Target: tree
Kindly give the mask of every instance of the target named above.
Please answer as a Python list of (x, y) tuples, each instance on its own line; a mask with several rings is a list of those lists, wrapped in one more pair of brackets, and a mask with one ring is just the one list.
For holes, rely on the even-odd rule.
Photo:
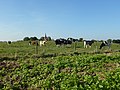
[(38, 38), (36, 37), (30, 37), (30, 40), (33, 41), (38, 40)]
[(51, 37), (49, 35), (47, 38), (48, 41), (51, 41)]
[(79, 38), (79, 41), (82, 42), (83, 40), (83, 38)]
[(112, 41), (112, 39), (108, 39), (107, 42), (111, 43)]
[(31, 39), (28, 37), (26, 37), (22, 40), (25, 41), (29, 41)]
[(90, 41), (97, 42), (97, 40), (93, 39)]
[(44, 41), (44, 37), (41, 37), (40, 40), (43, 41)]
[(113, 40), (113, 43), (119, 43), (120, 45), (120, 39), (116, 39), (118, 40)]

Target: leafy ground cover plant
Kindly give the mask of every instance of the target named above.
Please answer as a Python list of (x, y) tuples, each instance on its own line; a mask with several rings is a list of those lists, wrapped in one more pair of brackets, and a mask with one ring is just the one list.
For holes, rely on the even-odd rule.
[(19, 59), (13, 61), (9, 60), (4, 60), (0, 61), (0, 89), (4, 90), (4, 89), (8, 90), (12, 89), (14, 90), (19, 89), (17, 90), (30, 89), (36, 89), (40, 90), (42, 89), (46, 89), (59, 90), (57, 89), (66, 90), (91, 90), (95, 89), (96, 90), (119, 90), (120, 84), (120, 53), (115, 53), (108, 56), (103, 54), (93, 55), (92, 56), (88, 54), (86, 55), (82, 55), (64, 56), (60, 56), (48, 58), (35, 58), (31, 57), (25, 58), (17, 58)]

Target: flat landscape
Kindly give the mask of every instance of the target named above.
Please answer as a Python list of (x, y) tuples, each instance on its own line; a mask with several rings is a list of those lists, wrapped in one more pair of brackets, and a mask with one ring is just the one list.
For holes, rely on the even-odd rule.
[(0, 0), (0, 90), (120, 90), (120, 0), (66, 0)]
[(83, 42), (74, 42), (70, 45), (68, 45), (56, 46), (54, 41), (49, 41), (43, 46), (42, 47), (38, 46), (37, 47), (37, 52), (36, 50), (36, 46), (34, 45), (29, 45), (29, 42), (27, 41), (18, 41), (16, 42), (12, 42), (12, 44), (8, 45), (7, 42), (0, 42), (0, 56), (3, 57), (7, 56), (8, 57), (14, 57), (15, 55), (19, 57), (22, 56), (22, 57), (25, 56), (32, 56), (36, 54), (39, 56), (44, 55), (45, 57), (45, 55), (49, 57), (49, 55), (57, 55), (57, 56), (61, 55), (65, 55), (76, 54), (74, 53), (79, 54), (85, 54), (89, 53), (87, 54), (98, 53), (104, 53), (107, 52), (105, 53), (109, 52), (107, 53), (111, 52), (112, 53), (119, 52), (120, 48), (120, 44), (116, 44), (116, 43), (111, 44), (111, 48), (110, 49), (106, 46), (101, 49), (99, 49), (101, 42), (94, 42), (92, 46), (90, 47), (92, 48), (87, 47), (89, 48), (84, 48)]
[(112, 43), (111, 48), (105, 47), (100, 50), (99, 47), (101, 43), (102, 42), (95, 42), (92, 46), (91, 48), (84, 48), (83, 46), (83, 42), (75, 42), (71, 44), (73, 45), (68, 45), (56, 46), (54, 41), (49, 41), (43, 46), (41, 46), (29, 45), (28, 41), (16, 41), (18, 42), (13, 42), (9, 45), (5, 42), (0, 42), (0, 89), (5, 90), (11, 90), (9, 89), (18, 90), (119, 90), (120, 84), (120, 45), (118, 44)]

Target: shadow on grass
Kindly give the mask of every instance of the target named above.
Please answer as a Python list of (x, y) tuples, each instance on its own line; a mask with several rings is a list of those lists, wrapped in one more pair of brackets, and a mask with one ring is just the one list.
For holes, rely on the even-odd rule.
[(19, 58), (17, 57), (10, 57), (6, 56), (4, 57), (0, 57), (0, 61), (5, 61), (3, 60), (7, 61), (5, 60), (10, 61), (15, 61)]

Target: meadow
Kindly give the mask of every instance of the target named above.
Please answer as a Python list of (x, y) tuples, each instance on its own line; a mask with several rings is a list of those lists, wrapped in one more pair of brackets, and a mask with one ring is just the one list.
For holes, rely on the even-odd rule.
[(120, 45), (118, 44), (112, 44), (111, 49), (108, 49), (108, 47), (104, 47), (101, 51), (99, 48), (100, 44), (100, 42), (95, 42), (91, 48), (83, 48), (83, 44), (82, 42), (78, 42), (71, 44), (73, 45), (63, 46), (57, 47), (53, 41), (49, 41), (46, 45), (41, 47), (37, 47), (33, 45), (29, 46), (27, 41), (17, 41), (19, 42), (14, 42), (8, 46), (6, 42), (0, 42), (0, 89), (3, 90), (11, 90), (9, 89), (16, 90), (119, 90), (120, 86)]
[(19, 56), (17, 57), (29, 56), (27, 57), (32, 56), (33, 56), (37, 54), (39, 56), (44, 55), (45, 57), (45, 55), (49, 57), (49, 55), (54, 56), (54, 55), (56, 56), (65, 55), (76, 54), (74, 53), (79, 54), (95, 53), (102, 53), (109, 52), (113, 52), (113, 53), (120, 50), (120, 45), (118, 44), (113, 43), (111, 46), (111, 49), (110, 49), (107, 47), (105, 47), (102, 49), (101, 50), (99, 49), (101, 42), (95, 42), (92, 46), (91, 48), (83, 48), (83, 42), (80, 42), (72, 43), (72, 45), (68, 45), (66, 46), (64, 45), (56, 47), (58, 46), (56, 46), (54, 41), (48, 41), (46, 45), (41, 47), (38, 46), (37, 48), (37, 52), (36, 50), (36, 46), (33, 45), (29, 46), (29, 42), (27, 41), (16, 41), (18, 42), (13, 42), (13, 43), (9, 45), (5, 42), (0, 42), (0, 56), (3, 57), (5, 56), (10, 57)]

